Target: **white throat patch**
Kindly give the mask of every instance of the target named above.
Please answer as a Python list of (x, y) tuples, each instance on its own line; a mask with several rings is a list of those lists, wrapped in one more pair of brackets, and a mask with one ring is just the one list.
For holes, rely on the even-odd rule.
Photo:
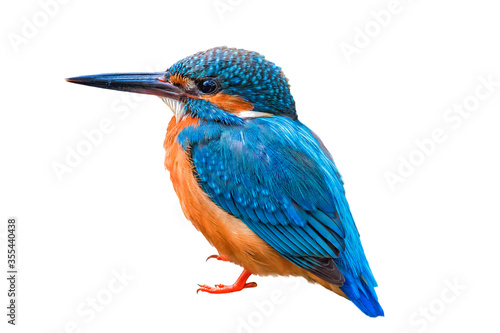
[(177, 121), (179, 121), (185, 114), (185, 103), (182, 102), (177, 100), (165, 97), (161, 97), (161, 98), (166, 105), (171, 109), (175, 116)]

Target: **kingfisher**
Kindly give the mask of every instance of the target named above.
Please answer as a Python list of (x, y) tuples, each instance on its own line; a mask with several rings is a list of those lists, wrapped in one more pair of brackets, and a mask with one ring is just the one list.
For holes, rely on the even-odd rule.
[(375, 291), (377, 284), (364, 253), (359, 234), (346, 199), (343, 180), (329, 152), (316, 134), (299, 121), (288, 81), (281, 68), (257, 52), (223, 46), (196, 53), (179, 61), (163, 72), (151, 73), (120, 73), (91, 75), (68, 78), (69, 82), (102, 88), (159, 96), (173, 112), (163, 145), (166, 153), (164, 162), (185, 216), (219, 253), (208, 257), (237, 264), (244, 269), (233, 285), (199, 285), (198, 291), (214, 294), (230, 293), (257, 286), (256, 282), (246, 282), (252, 274), (262, 276), (289, 276), (302, 277), (350, 300), (368, 317), (384, 316)]

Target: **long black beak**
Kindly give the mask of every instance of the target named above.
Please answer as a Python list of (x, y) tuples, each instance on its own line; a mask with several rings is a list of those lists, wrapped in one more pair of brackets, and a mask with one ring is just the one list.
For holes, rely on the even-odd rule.
[(139, 93), (171, 98), (177, 100), (181, 98), (183, 91), (179, 88), (166, 81), (165, 72), (161, 72), (157, 73), (121, 73), (105, 74), (82, 76), (65, 79), (69, 82), (96, 87), (101, 88)]

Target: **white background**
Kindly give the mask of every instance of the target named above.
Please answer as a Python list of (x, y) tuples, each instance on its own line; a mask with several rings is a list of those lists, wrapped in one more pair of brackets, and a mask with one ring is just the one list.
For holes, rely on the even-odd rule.
[[(5, 234), (7, 217), (16, 216), (19, 221), (19, 269), (18, 326), (6, 325), (7, 283), (3, 277), (0, 284), (1, 332), (20, 332), (302, 332), (461, 332), (498, 330), (498, 253), (499, 195), (500, 85), (465, 118), (450, 123), (443, 118), (454, 104), (473, 103), (476, 88), (485, 94), (479, 76), (500, 82), (499, 5), (492, 1), (401, 1), (397, 11), (382, 28), (370, 13), (390, 8), (388, 0), (343, 2), (238, 0), (206, 1), (120, 1), (74, 0), (51, 8), (49, 17), (37, 0), (2, 2), (0, 14), (2, 34), (0, 143), (1, 267), (5, 272)], [(374, 319), (366, 317), (353, 305), (322, 288), (296, 279), (252, 277), (259, 287), (228, 295), (195, 294), (197, 283), (233, 283), (241, 268), (204, 258), (216, 252), (183, 216), (163, 163), (163, 140), (171, 112), (159, 99), (119, 93), (65, 83), (64, 77), (111, 72), (162, 70), (194, 52), (221, 45), (256, 50), (283, 68), (290, 81), (300, 120), (316, 132), (330, 150), (344, 178), (349, 201), (373, 272), (381, 287), (376, 289), (387, 317)], [(54, 162), (65, 163), (68, 152), (87, 140), (82, 132), (96, 129), (104, 118), (113, 122), (112, 130), (60, 181), (53, 169)], [(385, 177), (387, 172), (398, 173), (399, 157), (407, 160), (412, 156), (419, 163), (391, 189)], [(447, 137), (424, 156), (415, 141), (429, 140), (437, 127)], [(113, 276), (123, 270), (134, 278), (121, 285)], [(349, 44), (356, 48), (358, 53), (346, 58), (340, 46)], [(358, 31), (368, 27), (372, 36), (363, 45)], [(95, 297), (105, 304), (93, 311), (87, 302)], [(29, 34), (29, 21), (40, 26)]]

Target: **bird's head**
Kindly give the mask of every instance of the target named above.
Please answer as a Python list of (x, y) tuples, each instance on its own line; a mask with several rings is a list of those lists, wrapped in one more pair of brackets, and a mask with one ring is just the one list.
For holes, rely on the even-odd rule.
[(196, 53), (177, 62), (164, 72), (156, 73), (127, 73), (92, 75), (66, 79), (70, 82), (103, 88), (155, 95), (163, 99), (172, 110), (178, 120), (188, 115), (194, 117), (217, 121), (228, 124), (240, 123), (242, 118), (275, 115), (286, 116), (293, 119), (297, 118), (294, 100), (290, 92), (288, 81), (280, 68), (256, 52), (224, 47), (219, 47)]

